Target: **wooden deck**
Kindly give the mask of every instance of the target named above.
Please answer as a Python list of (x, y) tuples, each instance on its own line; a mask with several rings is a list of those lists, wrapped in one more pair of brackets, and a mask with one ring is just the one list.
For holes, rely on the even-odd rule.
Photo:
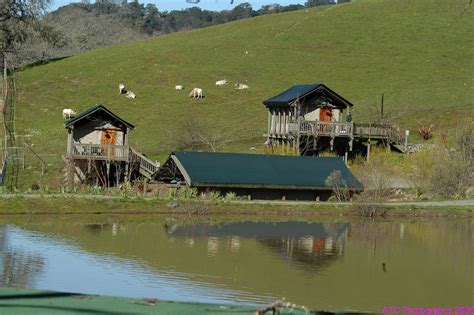
[(299, 123), (289, 123), (287, 128), (282, 128), (278, 132), (268, 135), (272, 138), (295, 138), (299, 136), (304, 136), (325, 137), (334, 138), (338, 137), (351, 139), (372, 140), (385, 140), (391, 143), (402, 143), (402, 138), (397, 128), (389, 125), (349, 123), (337, 122), (307, 121), (303, 121)]
[(86, 159), (112, 161), (129, 161), (129, 153), (130, 149), (129, 146), (113, 145), (108, 145), (88, 144), (72, 143), (72, 148), (70, 156), (75, 159)]
[(72, 159), (93, 160), (116, 162), (123, 162), (132, 163), (139, 166), (138, 171), (147, 178), (151, 178), (158, 170), (160, 166), (159, 163), (151, 160), (131, 147), (129, 146), (111, 145), (87, 144), (73, 143), (71, 149), (71, 154), (68, 156)]

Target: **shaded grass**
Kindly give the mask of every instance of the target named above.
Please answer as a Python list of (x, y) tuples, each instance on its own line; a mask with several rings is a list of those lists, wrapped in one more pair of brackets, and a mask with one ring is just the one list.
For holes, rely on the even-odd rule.
[[(132, 145), (152, 158), (163, 161), (175, 145), (174, 139), (184, 119), (195, 118), (212, 134), (222, 133), (234, 141), (222, 150), (246, 151), (253, 145), (262, 151), (267, 122), (266, 110), (261, 102), (294, 84), (323, 82), (354, 103), (354, 121), (372, 121), (371, 108), (377, 103), (381, 93), (385, 94), (385, 108), (395, 116), (402, 129), (407, 128), (414, 130), (422, 125), (436, 124), (438, 129), (452, 128), (461, 117), (474, 117), (473, 90), (473, 41), (470, 31), (473, 25), (472, 11), (465, 0), (377, 0), (360, 0), (347, 4), (266, 16), (98, 49), (44, 65), (26, 69), (19, 74), (20, 97), (17, 113), (17, 129), (27, 143), (34, 143), (36, 151), (42, 153), (50, 165), (45, 180), (53, 188), (61, 185), (61, 154), (65, 153), (67, 136), (61, 121), (61, 110), (66, 107), (81, 111), (99, 102), (137, 126), (129, 138)], [(39, 178), (40, 166), (33, 156), (27, 156), (27, 169), (20, 178), (20, 186), (27, 187)], [(246, 82), (250, 90), (236, 91), (232, 85), (217, 88), (213, 82), (224, 78), (232, 82)], [(118, 95), (117, 85), (122, 82), (138, 95), (136, 100), (129, 100)], [(206, 98), (202, 100), (190, 100), (186, 93), (194, 87), (203, 88)], [(174, 91), (175, 84), (185, 85), (185, 91)]]
[[(251, 203), (245, 202), (220, 202), (197, 200), (186, 200), (174, 202), (171, 207), (169, 201), (158, 199), (132, 199), (128, 198), (94, 199), (87, 199), (79, 197), (70, 196), (68, 197), (39, 197), (33, 198), (17, 197), (5, 199), (0, 199), (0, 215), (80, 215), (86, 218), (105, 215), (181, 215), (185, 217), (210, 217), (223, 216), (233, 218), (249, 219), (256, 216), (262, 218), (306, 218), (326, 216), (347, 216), (354, 217), (361, 216), (353, 208), (351, 204), (322, 203), (280, 204)], [(472, 206), (439, 206), (435, 207), (412, 205), (408, 206), (389, 206), (385, 217), (472, 217)]]

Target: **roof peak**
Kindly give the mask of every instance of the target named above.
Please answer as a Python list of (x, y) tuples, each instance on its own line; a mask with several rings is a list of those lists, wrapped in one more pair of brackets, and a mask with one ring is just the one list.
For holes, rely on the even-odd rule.
[(86, 117), (98, 111), (103, 111), (114, 118), (115, 119), (121, 122), (127, 126), (131, 129), (135, 129), (135, 126), (129, 123), (114, 113), (103, 105), (101, 104), (95, 104), (95, 105), (80, 113), (76, 116), (67, 120), (64, 122), (65, 128), (69, 128), (72, 125)]
[(288, 106), (293, 102), (298, 99), (303, 98), (316, 92), (321, 91), (327, 96), (342, 107), (352, 107), (353, 104), (335, 92), (325, 85), (321, 83), (316, 83), (314, 84), (303, 84), (295, 85), (286, 90), (279, 94), (269, 99), (264, 101), (263, 104), (268, 107), (273, 107)]

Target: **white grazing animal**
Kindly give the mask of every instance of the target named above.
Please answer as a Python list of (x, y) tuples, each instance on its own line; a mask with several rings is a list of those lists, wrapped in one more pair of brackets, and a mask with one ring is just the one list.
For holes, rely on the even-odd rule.
[(177, 90), (183, 90), (184, 88), (184, 86), (182, 85), (176, 85), (175, 88)]
[(130, 91), (129, 90), (126, 94), (126, 97), (130, 99), (134, 99), (136, 98), (136, 94), (134, 92)]
[(228, 81), (224, 79), (225, 80), (222, 80), (216, 81), (215, 85), (218, 86), (220, 86), (228, 84)]
[(203, 96), (203, 90), (200, 88), (195, 88), (189, 93), (189, 97), (196, 98), (201, 98), (202, 100)]
[(250, 88), (249, 87), (249, 86), (245, 84), (241, 83), (236, 83), (235, 85), (236, 89), (241, 90)]
[(63, 109), (63, 119), (65, 120), (70, 118), (76, 115), (76, 112), (74, 110), (70, 109)]
[(119, 94), (122, 94), (126, 92), (124, 92), (125, 90), (125, 85), (121, 83), (119, 85)]

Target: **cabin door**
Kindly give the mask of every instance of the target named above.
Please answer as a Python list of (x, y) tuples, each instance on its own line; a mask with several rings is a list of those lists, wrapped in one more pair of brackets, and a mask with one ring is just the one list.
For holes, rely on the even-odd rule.
[[(112, 130), (104, 129), (102, 132), (101, 144), (104, 145), (116, 145), (117, 134), (116, 130)], [(111, 155), (115, 155), (115, 148), (111, 148), (111, 152), (110, 153)], [(108, 155), (108, 153), (107, 149), (106, 149), (102, 151), (107, 155)]]
[(332, 120), (332, 110), (329, 108), (321, 108), (320, 111), (320, 121), (327, 122), (331, 122)]

